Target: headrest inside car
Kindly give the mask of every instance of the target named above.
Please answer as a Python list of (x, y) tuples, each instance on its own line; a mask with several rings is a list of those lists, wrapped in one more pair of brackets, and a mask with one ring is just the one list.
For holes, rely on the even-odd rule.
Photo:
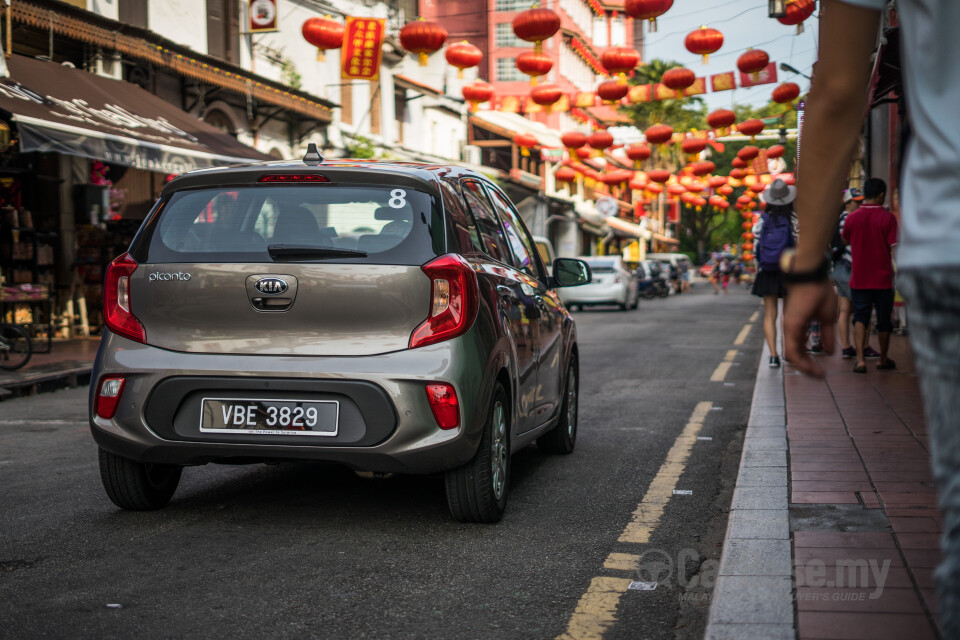
[(405, 207), (396, 209), (389, 207), (380, 207), (375, 210), (375, 219), (382, 221), (410, 220), (412, 216), (410, 210)]

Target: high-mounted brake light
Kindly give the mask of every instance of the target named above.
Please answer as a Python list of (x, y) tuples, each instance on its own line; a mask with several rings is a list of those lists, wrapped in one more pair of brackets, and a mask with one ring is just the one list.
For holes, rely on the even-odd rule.
[(96, 412), (99, 417), (105, 419), (112, 419), (115, 415), (118, 404), (123, 392), (125, 380), (121, 377), (109, 377), (101, 379), (99, 384), (96, 399)]
[(476, 274), (468, 262), (458, 255), (446, 254), (420, 267), (431, 280), (431, 304), (428, 318), (415, 329), (411, 335), (409, 343), (411, 349), (447, 340), (463, 334), (472, 326), (477, 313), (479, 293)]
[(126, 252), (110, 263), (106, 274), (104, 292), (104, 315), (105, 323), (110, 330), (117, 334), (141, 343), (147, 342), (144, 328), (131, 311), (130, 284), (130, 278), (139, 265)]
[(316, 174), (268, 174), (260, 178), (257, 182), (266, 183), (291, 182), (297, 183), (314, 182), (329, 182), (329, 179), (322, 175)]
[(445, 430), (456, 428), (459, 424), (459, 408), (457, 395), (453, 386), (446, 383), (434, 383), (426, 385), (426, 391), (431, 408), (438, 426)]

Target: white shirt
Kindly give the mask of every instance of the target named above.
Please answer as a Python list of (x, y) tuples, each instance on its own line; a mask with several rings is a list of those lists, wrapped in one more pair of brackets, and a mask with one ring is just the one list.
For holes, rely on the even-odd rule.
[[(960, 19), (960, 0), (897, 0), (900, 24), (902, 76), (905, 84), (907, 111), (913, 130), (906, 152), (901, 189), (901, 233), (896, 262), (900, 268), (918, 269), (931, 267), (960, 266), (960, 40), (956, 32)], [(887, 0), (844, 0), (848, 4), (881, 10), (886, 6)]]

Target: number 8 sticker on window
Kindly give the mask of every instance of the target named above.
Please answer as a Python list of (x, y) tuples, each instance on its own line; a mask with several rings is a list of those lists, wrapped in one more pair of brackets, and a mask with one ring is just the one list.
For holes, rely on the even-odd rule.
[(406, 198), (406, 191), (402, 189), (395, 189), (390, 192), (390, 198), (388, 202), (388, 206), (395, 209), (399, 209), (405, 207), (407, 203)]

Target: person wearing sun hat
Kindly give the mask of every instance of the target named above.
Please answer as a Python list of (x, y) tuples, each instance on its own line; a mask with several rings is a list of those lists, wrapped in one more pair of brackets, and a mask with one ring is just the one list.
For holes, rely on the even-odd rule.
[(758, 273), (751, 290), (752, 294), (763, 298), (764, 310), (764, 332), (770, 352), (769, 365), (772, 369), (781, 365), (776, 343), (778, 308), (778, 300), (786, 295), (786, 291), (780, 277), (779, 260), (784, 251), (796, 245), (796, 230), (792, 204), (796, 196), (796, 188), (778, 177), (759, 195), (766, 207), (753, 229), (756, 242), (755, 251)]

